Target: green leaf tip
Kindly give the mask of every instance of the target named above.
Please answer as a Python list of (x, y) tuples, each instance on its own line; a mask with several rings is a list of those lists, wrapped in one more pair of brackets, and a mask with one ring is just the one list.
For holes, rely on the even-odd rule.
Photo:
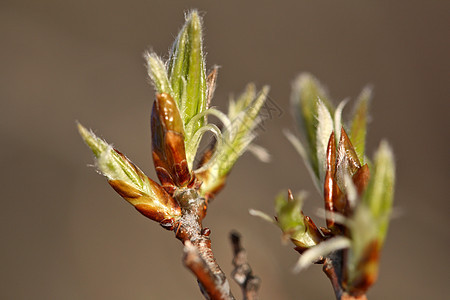
[(372, 90), (369, 86), (363, 89), (356, 102), (353, 114), (353, 118), (350, 125), (350, 138), (354, 146), (356, 152), (361, 163), (364, 164), (365, 158), (365, 144), (367, 128), (368, 116), (368, 109), (372, 95)]
[[(197, 11), (193, 10), (187, 14), (185, 23), (178, 35), (172, 47), (168, 64), (168, 75), (172, 88), (173, 92), (172, 96), (178, 104), (185, 126), (196, 115), (200, 113), (207, 108), (207, 90), (205, 64), (203, 49), (202, 20)], [(198, 129), (204, 124), (204, 119), (199, 119), (196, 123), (191, 132), (186, 133), (189, 137), (193, 136)]]
[(145, 178), (141, 174), (142, 172), (135, 166), (123, 155), (103, 140), (95, 135), (92, 131), (87, 129), (78, 123), (78, 129), (81, 136), (87, 145), (92, 151), (96, 159), (96, 166), (101, 173), (110, 180), (119, 180), (123, 181), (137, 189), (145, 193), (150, 193)]
[(318, 131), (319, 126), (323, 128), (324, 121), (322, 121), (321, 116), (334, 115), (334, 107), (330, 102), (328, 94), (325, 88), (314, 76), (309, 73), (301, 73), (294, 81), (292, 86), (291, 105), (299, 127), (306, 140), (306, 148), (308, 155), (311, 168), (319, 179), (321, 175), (319, 170), (321, 169), (317, 154), (317, 150), (318, 144), (321, 144), (321, 140), (318, 141), (317, 133), (321, 134), (324, 130)]
[(86, 144), (92, 151), (95, 157), (98, 158), (102, 152), (106, 150), (108, 148), (108, 144), (104, 141), (96, 136), (92, 131), (93, 130), (89, 130), (82, 125), (78, 122), (77, 123), (77, 128), (79, 133)]
[(290, 231), (294, 230), (304, 231), (305, 225), (303, 221), (303, 217), (302, 208), (304, 199), (304, 195), (300, 195), (294, 198), (290, 193), (286, 197), (286, 192), (282, 192), (275, 198), (275, 211), (277, 216), (279, 228), (283, 231)]
[(303, 214), (302, 209), (304, 194), (300, 194), (295, 198), (289, 189), (287, 196), (285, 192), (279, 194), (275, 200), (275, 208), (277, 219), (276, 217), (277, 224), (282, 231), (284, 236), (289, 238), (297, 247), (298, 252), (302, 252), (319, 244), (322, 240), (322, 235), (319, 230), (311, 219)]
[(378, 220), (379, 228), (378, 232), (380, 244), (384, 242), (392, 209), (394, 195), (395, 175), (395, 164), (393, 152), (391, 148), (386, 141), (382, 141), (375, 155), (372, 174), (367, 190), (363, 196), (363, 203), (367, 205), (371, 213), (376, 220)]
[(261, 120), (258, 115), (267, 97), (269, 90), (269, 86), (264, 86), (261, 91), (257, 94), (254, 86), (251, 83), (235, 103), (235, 107), (229, 111), (230, 127), (223, 130), (223, 146), (217, 150), (222, 159), (219, 166), (219, 176), (223, 176), (227, 174), (240, 156), (243, 154), (255, 137), (254, 130)]
[(395, 179), (395, 167), (393, 153), (387, 142), (382, 141), (375, 155), (372, 173), (367, 189), (363, 195), (362, 199), (353, 215), (349, 220), (349, 229), (351, 240), (351, 245), (347, 262), (348, 274), (349, 290), (365, 290), (376, 281), (379, 265), (379, 253), (384, 243), (392, 211)]
[(147, 63), (148, 73), (157, 92), (160, 93), (164, 93), (172, 95), (174, 94), (166, 69), (165, 64), (155, 53), (151, 52), (144, 53), (144, 57)]
[(268, 86), (263, 87), (257, 95), (253, 85), (248, 85), (246, 90), (236, 103), (235, 110), (230, 112), (228, 116), (229, 120), (230, 120), (229, 127), (222, 130), (222, 139), (223, 137), (222, 147), (216, 148), (217, 154), (220, 158), (218, 161), (218, 176), (226, 176), (229, 172), (239, 157), (243, 154), (255, 137), (254, 130), (260, 121), (258, 115), (267, 97), (269, 90)]

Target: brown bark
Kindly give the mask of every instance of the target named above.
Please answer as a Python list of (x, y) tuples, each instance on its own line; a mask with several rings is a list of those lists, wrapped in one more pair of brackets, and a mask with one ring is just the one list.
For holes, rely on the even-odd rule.
[(254, 276), (251, 268), (248, 262), (246, 252), (242, 246), (240, 240), (240, 235), (236, 232), (232, 232), (230, 236), (233, 248), (234, 257), (233, 260), (233, 264), (235, 268), (232, 273), (233, 279), (238, 283), (241, 288), (243, 295), (243, 300), (259, 300), (258, 293), (261, 281), (259, 277)]
[(197, 278), (202, 293), (206, 299), (217, 300), (230, 300), (234, 299), (228, 282), (225, 275), (216, 261), (211, 246), (211, 242), (209, 236), (211, 231), (207, 228), (203, 228), (201, 222), (206, 213), (206, 204), (204, 199), (199, 198), (196, 192), (194, 193), (186, 193), (175, 196), (183, 206), (183, 215), (177, 224), (176, 228), (174, 229), (176, 236), (185, 246), (184, 264)]

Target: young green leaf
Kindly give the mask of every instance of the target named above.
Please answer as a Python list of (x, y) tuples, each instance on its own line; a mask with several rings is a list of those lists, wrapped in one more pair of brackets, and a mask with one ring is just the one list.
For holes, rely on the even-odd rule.
[(292, 90), (291, 101), (292, 108), (301, 132), (302, 132), (306, 139), (307, 150), (309, 154), (309, 161), (316, 175), (319, 176), (318, 162), (316, 152), (317, 142), (316, 142), (318, 114), (318, 100), (319, 98), (331, 114), (334, 114), (334, 109), (330, 102), (326, 90), (314, 76), (308, 73), (301, 73), (296, 79), (293, 84)]
[[(207, 85), (205, 67), (205, 61), (203, 51), (202, 21), (197, 11), (193, 10), (187, 15), (185, 24), (180, 31), (171, 51), (168, 66), (168, 72), (171, 84), (173, 88), (173, 97), (176, 101), (178, 105), (185, 125), (189, 123), (193, 117), (205, 110), (207, 105)], [(191, 130), (186, 132), (186, 140), (190, 139), (200, 127), (204, 125), (204, 119), (197, 119)]]
[(361, 163), (364, 164), (365, 146), (366, 134), (367, 128), (368, 108), (369, 104), (372, 94), (371, 88), (365, 87), (359, 96), (356, 103), (351, 123), (350, 138), (354, 146), (356, 152)]
[(289, 237), (292, 242), (297, 246), (297, 250), (302, 253), (306, 250), (317, 245), (323, 241), (323, 236), (312, 220), (303, 214), (302, 209), (304, 194), (301, 194), (296, 197), (293, 196), (290, 190), (289, 190), (286, 197), (285, 193), (279, 194), (275, 201), (275, 207), (277, 224), (282, 231), (284, 236)]
[[(185, 23), (178, 35), (171, 49), (169, 60), (166, 64), (154, 53), (148, 53), (145, 55), (148, 65), (149, 74), (158, 93), (165, 93), (170, 95), (174, 100), (178, 108), (181, 117), (184, 130), (184, 139), (186, 143), (186, 155), (191, 171), (199, 143), (197, 138), (203, 136), (198, 132), (206, 123), (206, 118), (203, 114), (206, 110), (211, 97), (214, 91), (217, 74), (217, 68), (213, 69), (211, 76), (207, 80), (205, 69), (205, 60), (203, 50), (202, 21), (197, 11), (194, 10), (187, 14)], [(206, 131), (202, 128), (201, 132)]]
[(334, 127), (333, 119), (328, 109), (322, 101), (319, 98), (317, 101), (317, 117), (316, 142), (316, 148), (317, 170), (318, 178), (321, 186), (323, 186), (325, 176), (326, 168), (326, 155), (328, 143), (330, 136), (333, 131)]
[(125, 156), (103, 140), (97, 137), (93, 132), (88, 130), (80, 124), (78, 124), (78, 130), (85, 143), (90, 147), (96, 158), (96, 164), (99, 171), (107, 178), (109, 183), (119, 194), (139, 211), (146, 216), (158, 222), (169, 223), (173, 224), (174, 221), (181, 216), (181, 210), (176, 201), (172, 198), (155, 182), (150, 179)]
[(283, 233), (283, 237), (291, 240), (292, 243), (296, 245), (296, 250), (302, 253), (306, 250), (317, 245), (323, 241), (323, 236), (312, 220), (303, 214), (302, 209), (304, 194), (300, 194), (295, 199), (289, 189), (287, 196), (287, 198), (285, 193), (280, 193), (275, 200), (275, 207), (276, 217), (274, 221), (268, 214), (255, 210), (250, 210), (250, 214), (261, 218), (277, 225)]
[(379, 253), (383, 245), (389, 222), (392, 208), (395, 178), (395, 168), (393, 155), (391, 149), (386, 142), (382, 141), (375, 156), (373, 173), (366, 191), (354, 214), (349, 221), (349, 229), (351, 240), (351, 245), (348, 256), (347, 265), (347, 276), (348, 288), (351, 290), (358, 290), (364, 292), (374, 283), (377, 277), (379, 264)]
[(375, 155), (372, 174), (366, 193), (363, 196), (363, 201), (368, 207), (371, 213), (376, 220), (379, 227), (377, 231), (380, 244), (383, 244), (387, 230), (392, 209), (394, 192), (395, 178), (395, 164), (392, 150), (386, 141), (382, 141)]
[(269, 89), (266, 85), (255, 97), (254, 85), (248, 85), (245, 92), (239, 98), (237, 102), (232, 102), (228, 115), (223, 125), (220, 143), (216, 143), (214, 151), (207, 164), (207, 168), (202, 168), (196, 172), (203, 182), (201, 189), (204, 194), (214, 191), (219, 186), (223, 185), (226, 177), (237, 160), (248, 148), (255, 136), (254, 130), (260, 121), (258, 115), (266, 99)]
[(170, 95), (174, 94), (171, 84), (169, 80), (165, 66), (163, 61), (154, 53), (149, 53), (147, 52), (143, 55), (147, 63), (148, 73), (153, 83), (155, 88), (158, 93), (165, 93)]

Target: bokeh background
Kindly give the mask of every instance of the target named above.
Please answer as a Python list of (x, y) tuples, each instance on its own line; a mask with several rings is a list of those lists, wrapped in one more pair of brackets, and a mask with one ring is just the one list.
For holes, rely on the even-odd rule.
[[(294, 276), (291, 270), (298, 257), (290, 245), (281, 245), (279, 229), (247, 214), (250, 207), (273, 213), (273, 197), (285, 188), (310, 191), (305, 211), (323, 224), (314, 212), (322, 203), (299, 156), (281, 133), (282, 128), (294, 129), (289, 104), (291, 82), (299, 72), (309, 71), (325, 83), (336, 102), (348, 97), (354, 99), (367, 83), (375, 86), (367, 148), (371, 156), (381, 139), (386, 138), (395, 149), (398, 174), (395, 204), (397, 216), (392, 222), (382, 258), (380, 279), (368, 294), (370, 299), (446, 299), (449, 293), (449, 140), (449, 5), (447, 1), (336, 1), (112, 1), (102, 0), (52, 1), (2, 1), (0, 7), (1, 191), (0, 299), (201, 299), (195, 279), (181, 264), (182, 245), (168, 232), (139, 214), (116, 194), (91, 167), (92, 156), (79, 137), (75, 125), (76, 120), (91, 128), (125, 153), (150, 176), (155, 178), (150, 152), (149, 118), (154, 92), (148, 80), (141, 53), (150, 48), (165, 56), (184, 19), (184, 10), (198, 8), (204, 17), (207, 63), (221, 65), (214, 104), (225, 111), (229, 94), (241, 92), (247, 82), (271, 85), (270, 99), (281, 109), (265, 122), (257, 142), (272, 153), (272, 162), (264, 165), (247, 153), (236, 165), (224, 190), (211, 205), (204, 224), (212, 229), (213, 247), (219, 263), (228, 275), (231, 270), (231, 250), (227, 234), (233, 229), (240, 230), (253, 269), (262, 278), (261, 299), (333, 299), (331, 286), (318, 265)], [(238, 287), (233, 283), (234, 293), (240, 297)]]

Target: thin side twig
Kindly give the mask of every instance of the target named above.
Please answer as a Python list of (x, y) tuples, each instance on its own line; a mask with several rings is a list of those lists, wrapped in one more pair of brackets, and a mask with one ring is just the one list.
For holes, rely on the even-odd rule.
[(341, 277), (339, 263), (336, 263), (336, 261), (332, 261), (328, 256), (325, 260), (323, 267), (323, 272), (327, 275), (333, 287), (335, 294), (337, 300), (367, 300), (367, 296), (365, 294), (360, 296), (353, 296), (344, 291), (341, 285)]
[(342, 298), (343, 292), (342, 288), (339, 281), (339, 276), (336, 271), (335, 267), (330, 259), (331, 258), (326, 258), (323, 267), (323, 272), (326, 274), (330, 281), (333, 287), (335, 294), (337, 300), (339, 300)]
[(232, 272), (232, 276), (234, 280), (238, 283), (242, 290), (244, 300), (255, 300), (259, 299), (258, 295), (258, 291), (260, 286), (261, 281), (259, 277), (254, 276), (251, 268), (249, 264), (247, 259), (247, 255), (245, 250), (242, 246), (240, 240), (240, 235), (236, 232), (232, 232), (230, 235), (234, 255), (233, 262), (234, 269)]

